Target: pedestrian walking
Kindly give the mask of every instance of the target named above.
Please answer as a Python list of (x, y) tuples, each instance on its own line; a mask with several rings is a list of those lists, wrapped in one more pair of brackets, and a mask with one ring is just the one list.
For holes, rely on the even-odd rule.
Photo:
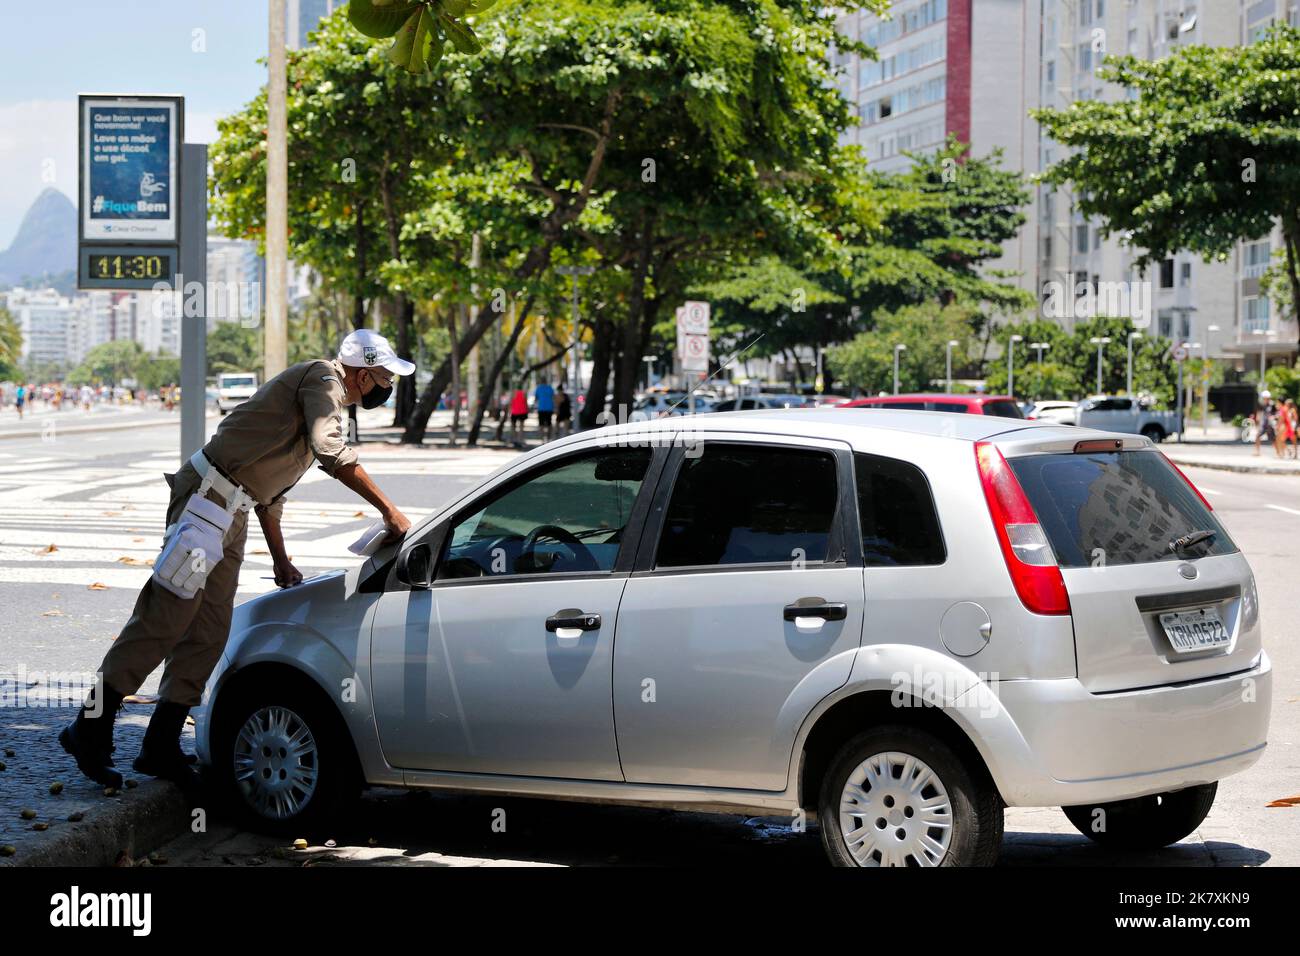
[(552, 420), (555, 408), (555, 390), (547, 381), (543, 381), (537, 385), (534, 393), (535, 403), (538, 415), (539, 428), (543, 442), (549, 442), (552, 438)]
[(58, 740), (84, 774), (103, 786), (120, 787), (123, 781), (110, 759), (114, 717), (125, 696), (134, 693), (158, 664), (164, 664), (159, 698), (133, 767), (137, 772), (174, 781), (191, 793), (199, 778), (178, 743), (189, 709), (200, 702), (203, 689), (227, 642), (247, 529), (247, 512), (254, 509), (272, 557), (275, 583), (285, 589), (303, 580), (286, 551), (280, 524), (285, 495), (316, 461), (325, 472), (377, 508), (388, 530), (389, 543), (407, 532), (411, 523), (369, 478), (345, 436), (342, 421), (347, 406), (379, 407), (391, 395), (394, 374), (410, 375), (416, 366), (396, 355), (383, 337), (364, 329), (346, 336), (336, 358), (302, 361), (279, 374), (227, 415), (210, 441), (176, 472), (165, 476), (171, 493), (163, 548), (127, 622), (100, 665), (98, 681), (75, 720), (60, 733)]
[(1260, 395), (1259, 403), (1253, 417), (1256, 424), (1255, 444), (1254, 455), (1259, 457), (1262, 442), (1274, 443), (1275, 435), (1274, 418), (1270, 393), (1265, 389)]
[(523, 447), (524, 427), (528, 413), (528, 404), (525, 391), (521, 388), (516, 388), (511, 399), (510, 412), (512, 444), (517, 447)]
[(1279, 410), (1279, 420), (1280, 430), (1279, 439), (1283, 457), (1297, 458), (1297, 432), (1300, 427), (1300, 422), (1297, 418), (1297, 406), (1293, 399), (1287, 398)]
[(572, 406), (570, 398), (562, 382), (557, 385), (556, 404), (556, 414), (557, 436), (562, 437), (570, 433), (572, 422)]
[(17, 385), (15, 403), (19, 419), (22, 419), (27, 395), (27, 387), (21, 383)]

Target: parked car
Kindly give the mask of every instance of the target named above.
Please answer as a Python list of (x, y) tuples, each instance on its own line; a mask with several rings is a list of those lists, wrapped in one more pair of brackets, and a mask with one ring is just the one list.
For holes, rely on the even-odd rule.
[(635, 422), (652, 420), (658, 418), (691, 414), (692, 402), (696, 414), (707, 412), (713, 410), (713, 401), (697, 392), (691, 397), (684, 391), (676, 392), (650, 392), (635, 400), (627, 421)]
[(760, 409), (793, 408), (808, 407), (808, 400), (803, 396), (791, 394), (787, 395), (760, 394), (722, 400), (714, 404), (710, 410), (715, 412), (755, 410)]
[(219, 413), (223, 416), (235, 407), (253, 396), (258, 387), (258, 379), (256, 373), (246, 372), (222, 373), (217, 375), (216, 392), (216, 403)]
[(1074, 401), (1047, 400), (1036, 402), (1026, 416), (1028, 420), (1045, 421), (1060, 424), (1073, 425), (1077, 424), (1077, 416), (1079, 403)]
[(993, 864), (1003, 837), (1003, 806), (1059, 806), (1088, 838), (1114, 847), (1159, 847), (1187, 836), (1209, 812), (1220, 779), (1254, 765), (1266, 745), (1272, 684), (1252, 570), (1197, 490), (1145, 438), (977, 415), (850, 414), (822, 408), (676, 418), (593, 430), (550, 443), (513, 461), (412, 528), (401, 542), (358, 564), (237, 606), (228, 643), (196, 715), (197, 752), (246, 824), (292, 834), (345, 809), (363, 784), (774, 815), (816, 814), (827, 856), (841, 866)]
[(1123, 396), (1096, 396), (1079, 403), (1077, 421), (1082, 426), (1116, 432), (1141, 435), (1158, 444), (1171, 434), (1181, 431), (1181, 417), (1177, 411), (1157, 411), (1137, 399)]
[(841, 404), (838, 408), (888, 408), (898, 410), (920, 410), (995, 416), (1007, 418), (1024, 419), (1024, 413), (1014, 397), (971, 394), (930, 394), (926, 393), (889, 396), (875, 396), (857, 399)]

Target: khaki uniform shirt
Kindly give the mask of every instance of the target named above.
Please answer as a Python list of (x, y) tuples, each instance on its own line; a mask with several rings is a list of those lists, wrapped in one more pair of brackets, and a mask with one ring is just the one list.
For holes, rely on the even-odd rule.
[(283, 505), (283, 495), (295, 485), (316, 460), (332, 478), (338, 469), (359, 460), (356, 450), (347, 444), (344, 428), (344, 366), (336, 360), (313, 360), (292, 366), (263, 384), (253, 396), (236, 407), (225, 417), (203, 451), (207, 457), (256, 500), (259, 514), (272, 514), (278, 521)]

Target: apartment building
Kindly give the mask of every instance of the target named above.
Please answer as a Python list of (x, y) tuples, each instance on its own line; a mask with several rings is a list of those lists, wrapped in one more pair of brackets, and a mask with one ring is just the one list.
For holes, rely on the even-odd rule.
[[(840, 53), (841, 89), (855, 107), (860, 124), (846, 139), (861, 146), (874, 169), (901, 170), (909, 161), (903, 153), (933, 150), (951, 133), (970, 143), (977, 157), (1002, 147), (1006, 167), (1032, 176), (1063, 157), (1063, 147), (1048, 138), (1027, 114), (1038, 106), (1064, 108), (1077, 101), (1121, 99), (1128, 92), (1096, 76), (1103, 58), (1112, 52), (1157, 60), (1188, 44), (1232, 46), (1253, 42), (1274, 21), (1300, 22), (1300, 0), (900, 0), (887, 20), (865, 13), (846, 14), (840, 21), (842, 31), (878, 49), (877, 62)], [(1272, 362), (1295, 358), (1297, 332), (1259, 292), (1259, 278), (1280, 243), (1280, 234), (1240, 246), (1227, 262), (1208, 262), (1183, 251), (1141, 273), (1134, 267), (1135, 252), (1102, 235), (1101, 223), (1083, 216), (1070, 189), (1035, 187), (1025, 226), (993, 266), (1018, 272), (1021, 286), (1042, 295), (1049, 282), (1150, 281), (1153, 310), (1151, 333), (1198, 346), (1194, 350), (1252, 369), (1262, 347)]]

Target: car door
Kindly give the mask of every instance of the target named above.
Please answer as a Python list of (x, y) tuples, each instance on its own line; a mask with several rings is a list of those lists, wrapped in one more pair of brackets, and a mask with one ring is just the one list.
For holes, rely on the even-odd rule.
[(377, 606), (372, 633), (371, 675), (377, 731), (386, 760), (397, 768), (621, 781), (610, 695), (615, 625), (653, 475), (667, 450), (600, 446), (552, 458), (472, 500), (421, 542), (435, 562), (428, 586), (387, 592)]
[(795, 734), (804, 716), (822, 698), (846, 682), (862, 632), (864, 596), (859, 536), (847, 533), (854, 520), (850, 449), (840, 442), (773, 437), (710, 435), (669, 459), (620, 609), (614, 664), (614, 706), (623, 771), (628, 782), (783, 790)]

